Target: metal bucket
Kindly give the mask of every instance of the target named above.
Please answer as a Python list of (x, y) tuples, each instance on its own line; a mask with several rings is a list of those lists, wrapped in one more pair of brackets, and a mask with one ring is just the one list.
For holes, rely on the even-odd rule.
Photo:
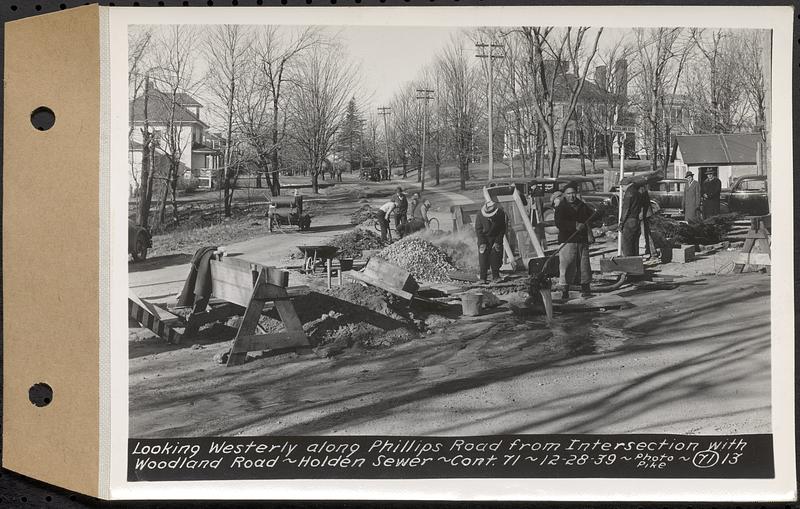
[(482, 294), (470, 293), (466, 293), (461, 295), (462, 311), (462, 315), (467, 316), (480, 316), (481, 311), (483, 296)]

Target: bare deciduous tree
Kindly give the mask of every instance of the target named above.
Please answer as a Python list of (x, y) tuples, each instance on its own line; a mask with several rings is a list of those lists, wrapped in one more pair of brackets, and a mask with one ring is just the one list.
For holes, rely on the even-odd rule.
[(639, 67), (637, 74), (640, 101), (638, 105), (644, 122), (643, 129), (649, 135), (646, 140), (650, 154), (653, 172), (658, 170), (661, 161), (661, 170), (665, 172), (668, 165), (671, 151), (672, 113), (678, 101), (677, 91), (680, 84), (694, 43), (685, 34), (684, 28), (634, 28), (638, 50), (636, 63)]
[(324, 48), (318, 45), (311, 48), (298, 60), (296, 86), (288, 103), (288, 113), (291, 118), (290, 137), (305, 159), (311, 174), (313, 193), (319, 193), (318, 177), (326, 168), (326, 158), (333, 153), (337, 136), (347, 108), (347, 104), (355, 89), (357, 72), (356, 67), (348, 61), (339, 48), (328, 46)]
[(205, 56), (209, 66), (205, 83), (209, 90), (213, 106), (221, 120), (224, 130), (223, 163), (220, 186), (223, 191), (224, 215), (230, 218), (235, 185), (242, 164), (232, 156), (238, 152), (236, 145), (241, 141), (236, 132), (236, 117), (237, 95), (241, 94), (239, 83), (243, 80), (252, 40), (249, 31), (241, 25), (218, 25), (210, 28), (204, 47)]
[[(152, 193), (153, 179), (152, 163), (154, 146), (152, 132), (149, 125), (148, 112), (149, 91), (148, 60), (153, 34), (150, 29), (140, 31), (132, 30), (129, 35), (128, 67), (129, 85), (129, 112), (130, 116), (128, 138), (130, 144), (134, 140), (135, 121), (139, 120), (143, 122), (141, 130), (142, 148), (141, 162), (138, 177), (136, 173), (133, 154), (129, 157), (131, 166), (130, 171), (136, 187), (137, 206), (136, 223), (141, 226), (148, 227)], [(135, 103), (141, 96), (143, 103), (143, 114), (141, 119), (135, 118)]]
[(439, 82), (441, 85), (440, 106), (443, 119), (442, 125), (446, 132), (450, 151), (457, 161), (460, 178), (460, 189), (465, 191), (472, 151), (473, 140), (480, 113), (480, 96), (477, 88), (479, 80), (475, 69), (470, 64), (471, 55), (465, 55), (462, 50), (465, 41), (455, 37), (442, 52), (436, 62), (437, 71), (441, 77)]
[(536, 79), (536, 100), (531, 103), (544, 133), (549, 158), (548, 163), (550, 176), (558, 176), (565, 133), (584, 86), (589, 67), (596, 53), (599, 40), (602, 33), (602, 28), (596, 29), (593, 37), (588, 36), (589, 27), (569, 27), (559, 30), (549, 27), (522, 27), (522, 34), (526, 43), (529, 71)]

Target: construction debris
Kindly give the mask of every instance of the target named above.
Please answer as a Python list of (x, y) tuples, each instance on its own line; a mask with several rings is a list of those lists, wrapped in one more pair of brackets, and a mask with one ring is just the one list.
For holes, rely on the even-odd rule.
[(700, 245), (715, 244), (721, 242), (727, 233), (732, 228), (737, 216), (736, 214), (730, 214), (715, 216), (697, 223), (684, 223), (656, 214), (649, 219), (650, 231), (657, 245), (661, 244), (668, 245), (670, 248), (685, 244)]

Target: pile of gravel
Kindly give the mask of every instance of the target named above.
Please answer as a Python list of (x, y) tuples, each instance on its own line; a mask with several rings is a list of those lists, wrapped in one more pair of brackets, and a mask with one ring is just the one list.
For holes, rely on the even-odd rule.
[(444, 282), (451, 282), (448, 274), (456, 269), (446, 252), (429, 241), (413, 237), (406, 237), (385, 248), (376, 255), (408, 271), (419, 281)]

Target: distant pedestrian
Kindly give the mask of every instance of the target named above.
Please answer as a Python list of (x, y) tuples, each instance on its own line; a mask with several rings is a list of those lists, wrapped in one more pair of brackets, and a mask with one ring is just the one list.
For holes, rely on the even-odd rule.
[(396, 208), (396, 203), (393, 201), (387, 201), (375, 212), (375, 218), (380, 226), (381, 234), (381, 240), (384, 242), (392, 242), (392, 237), (389, 220), (391, 214)]
[[(397, 206), (395, 213), (395, 227), (399, 232), (404, 230), (404, 225), (407, 223), (408, 201), (401, 187), (397, 186), (395, 195), (392, 197)], [(399, 235), (402, 239), (402, 234)], [(400, 228), (402, 224), (403, 228)]]
[(701, 221), (701, 193), (700, 184), (694, 180), (694, 174), (689, 170), (685, 175), (687, 182), (684, 192), (683, 207), (684, 217), (687, 222), (694, 223)]
[(500, 268), (502, 264), (502, 255), (507, 224), (506, 213), (493, 201), (488, 199), (476, 217), (475, 230), (478, 240), (479, 262), (479, 277), (483, 283), (488, 283), (488, 272), (490, 267), (494, 280), (500, 280)]
[(591, 269), (589, 259), (589, 245), (594, 243), (594, 237), (589, 223), (595, 211), (578, 198), (578, 184), (570, 183), (564, 189), (563, 198), (555, 210), (555, 223), (559, 230), (558, 239), (562, 246), (559, 252), (559, 266), (560, 274), (559, 283), (562, 293), (562, 299), (567, 300), (569, 296), (569, 285), (578, 281), (581, 286), (581, 296), (586, 297), (591, 297)]
[(702, 206), (704, 220), (720, 214), (720, 210), (721, 181), (717, 177), (716, 173), (709, 173), (702, 185), (703, 201)]

